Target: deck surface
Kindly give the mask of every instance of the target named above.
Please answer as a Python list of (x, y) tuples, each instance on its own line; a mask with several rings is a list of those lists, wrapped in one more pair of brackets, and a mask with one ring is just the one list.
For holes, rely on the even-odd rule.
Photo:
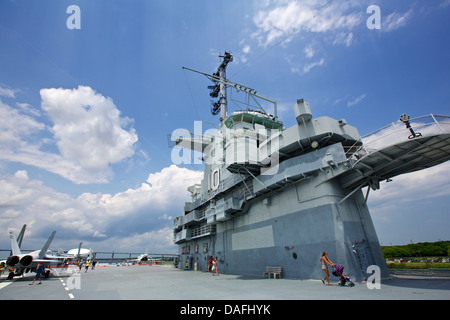
[(396, 278), (382, 281), (380, 289), (369, 289), (365, 283), (358, 283), (353, 287), (341, 287), (337, 285), (337, 277), (331, 276), (333, 286), (324, 285), (318, 280), (267, 279), (234, 275), (226, 274), (214, 275), (206, 272), (186, 271), (167, 266), (144, 266), (119, 266), (100, 267), (86, 272), (55, 275), (47, 279), (43, 278), (41, 284), (29, 285), (35, 274), (29, 274), (22, 278), (16, 278), (10, 281), (2, 277), (0, 281), (0, 300), (166, 300), (334, 300), (338, 295), (340, 300), (450, 300), (450, 278)]

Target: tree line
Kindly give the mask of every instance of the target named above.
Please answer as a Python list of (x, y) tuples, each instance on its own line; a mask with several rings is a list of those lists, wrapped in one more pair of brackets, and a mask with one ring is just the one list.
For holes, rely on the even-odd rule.
[(382, 251), (385, 258), (406, 257), (431, 257), (450, 256), (450, 241), (439, 241), (435, 242), (431, 242), (413, 243), (405, 245), (385, 246), (381, 246)]

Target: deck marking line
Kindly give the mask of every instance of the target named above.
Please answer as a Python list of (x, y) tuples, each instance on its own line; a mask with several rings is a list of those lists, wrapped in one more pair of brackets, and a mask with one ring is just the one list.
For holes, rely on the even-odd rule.
[(3, 282), (5, 283), (0, 283), (0, 289), (2, 289), (12, 283), (13, 282)]

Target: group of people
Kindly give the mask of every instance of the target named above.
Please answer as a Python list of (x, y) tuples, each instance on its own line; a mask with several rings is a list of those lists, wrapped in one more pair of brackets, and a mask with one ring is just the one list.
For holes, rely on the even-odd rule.
[(212, 274), (214, 277), (214, 271), (216, 272), (217, 276), (219, 275), (217, 267), (217, 257), (215, 258), (214, 259), (211, 255), (208, 260), (208, 272), (211, 272), (212, 270)]
[[(33, 280), (30, 284), (30, 286), (33, 285), (36, 280), (39, 280), (39, 284), (42, 284), (41, 277), (42, 273), (44, 270), (44, 265), (41, 263), (39, 263), (36, 268), (36, 275), (35, 275)], [(87, 272), (89, 268), (90, 265), (93, 271), (94, 270), (97, 263), (96, 259), (92, 261), (92, 264), (90, 260), (87, 260), (86, 263), (83, 264), (83, 262), (81, 260), (78, 264), (78, 268), (80, 268), (80, 273), (83, 266), (84, 264), (84, 272)]]
[[(85, 272), (87, 272), (89, 268), (90, 265), (91, 267), (91, 269), (94, 270), (95, 268), (95, 266), (97, 262), (98, 261), (94, 260), (92, 262), (89, 260), (87, 260), (85, 264), (84, 262), (85, 270)], [(80, 273), (83, 266), (83, 261), (80, 261), (78, 265), (79, 267)]]
[[(320, 260), (322, 267), (322, 269), (326, 275), (321, 280), (324, 285), (326, 280), (329, 286), (333, 286), (332, 285), (329, 280), (329, 276), (330, 276), (328, 268), (328, 265), (332, 266), (336, 266), (337, 265), (329, 260), (328, 256), (328, 252), (324, 251), (321, 256)], [(214, 259), (211, 255), (208, 260), (208, 272), (212, 272), (213, 277), (214, 276), (214, 272), (218, 275), (219, 275), (217, 267), (217, 257), (215, 258)]]
[[(328, 252), (324, 251), (321, 256), (320, 260), (322, 267), (323, 272), (324, 270), (325, 276), (321, 280), (324, 285), (326, 280), (329, 286), (333, 286), (332, 285), (329, 280), (330, 273), (329, 275), (328, 265), (333, 266), (337, 265), (329, 260), (328, 256)], [(208, 260), (208, 272), (212, 272), (213, 277), (215, 272), (217, 276), (219, 275), (217, 267), (217, 258), (210, 256)], [(42, 264), (38, 264), (36, 271), (36, 275), (32, 282), (30, 285), (34, 284), (35, 280), (39, 280), (39, 284), (41, 284), (41, 274), (44, 270), (44, 266)], [(85, 264), (85, 272), (87, 272), (91, 263), (88, 259)], [(95, 267), (96, 262), (95, 259), (92, 263), (92, 269), (96, 268)], [(80, 272), (84, 263), (80, 262), (79, 266)]]
[[(41, 276), (44, 271), (44, 265), (40, 263), (39, 263), (37, 267), (36, 268), (36, 274), (31, 284), (29, 285), (33, 285), (36, 280), (39, 280), (39, 284), (42, 284), (41, 277)], [(83, 266), (84, 265), (85, 267), (85, 272), (87, 272), (89, 268), (90, 265), (93, 271), (97, 262), (98, 261), (94, 260), (92, 262), (89, 260), (87, 260), (85, 264), (81, 261), (78, 264), (80, 272)]]

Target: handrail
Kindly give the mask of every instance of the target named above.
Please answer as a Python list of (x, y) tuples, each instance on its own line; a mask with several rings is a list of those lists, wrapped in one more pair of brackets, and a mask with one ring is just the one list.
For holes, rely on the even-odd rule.
[(412, 137), (410, 129), (403, 122), (399, 121), (390, 124), (363, 136), (348, 149), (350, 150), (346, 152), (347, 159), (352, 159), (357, 162), (364, 157), (383, 148), (402, 142), (413, 140), (419, 136), (424, 137), (439, 134), (450, 134), (450, 117), (430, 114), (425, 116), (414, 118), (409, 121), (410, 125), (417, 133), (417, 135)]

